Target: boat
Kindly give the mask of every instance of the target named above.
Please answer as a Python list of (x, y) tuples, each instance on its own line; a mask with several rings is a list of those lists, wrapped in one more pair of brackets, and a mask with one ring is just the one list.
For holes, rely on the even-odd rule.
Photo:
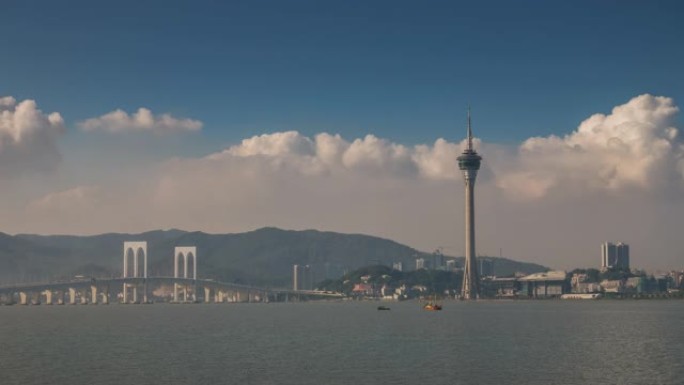
[(384, 306), (379, 306), (378, 305), (377, 310), (381, 311), (388, 310), (392, 310), (388, 307)]
[(442, 309), (442, 305), (436, 302), (436, 296), (433, 296), (433, 300), (429, 302), (423, 306), (423, 309), (429, 311), (441, 311)]
[(440, 304), (432, 303), (434, 302), (429, 302), (423, 306), (423, 309), (429, 311), (440, 311), (442, 310), (442, 306)]

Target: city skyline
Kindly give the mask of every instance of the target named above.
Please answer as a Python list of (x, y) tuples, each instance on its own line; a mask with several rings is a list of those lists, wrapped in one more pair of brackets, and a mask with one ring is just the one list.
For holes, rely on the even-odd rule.
[[(636, 2), (615, 6), (592, 3), (592, 13), (570, 5), (537, 6), (533, 16), (502, 2), (493, 7), (432, 2), (428, 7), (402, 2), (357, 5), (317, 5), (308, 1), (260, 8), (242, 4), (213, 7), (141, 5), (133, 15), (125, 5), (102, 12), (85, 3), (77, 11), (48, 3), (10, 3), (0, 16), (0, 31), (7, 53), (0, 65), (0, 211), (0, 230), (7, 233), (90, 234), (173, 228), (221, 233), (247, 231), (266, 226), (369, 234), (389, 238), (424, 251), (444, 247), (444, 253), (458, 256), (463, 249), (462, 182), (457, 160), (464, 147), (462, 117), (469, 101), (477, 120), (476, 150), (486, 154), (478, 180), (478, 246), (479, 254), (503, 256), (565, 269), (598, 264), (597, 245), (611, 238), (629, 243), (633, 267), (664, 270), (681, 267), (684, 250), (677, 240), (684, 209), (684, 144), (681, 138), (682, 54), (675, 49), (683, 28), (674, 18), (682, 5), (666, 2), (657, 7)], [(530, 23), (507, 34), (515, 15)]]

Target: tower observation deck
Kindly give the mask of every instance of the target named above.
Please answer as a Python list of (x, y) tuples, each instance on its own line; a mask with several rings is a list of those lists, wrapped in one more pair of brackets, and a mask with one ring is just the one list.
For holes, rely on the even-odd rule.
[(464, 151), (458, 158), (459, 168), (463, 173), (465, 185), (465, 261), (463, 283), (461, 294), (462, 299), (477, 299), (479, 295), (479, 287), (480, 281), (477, 266), (475, 247), (475, 226), (474, 187), (478, 171), (480, 168), (482, 158), (473, 148), (473, 140), (471, 124), (470, 109), (468, 109), (467, 138), (467, 147)]

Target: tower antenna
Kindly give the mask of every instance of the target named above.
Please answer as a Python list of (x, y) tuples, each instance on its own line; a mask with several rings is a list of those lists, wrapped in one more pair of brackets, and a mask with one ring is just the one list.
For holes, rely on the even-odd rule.
[(468, 105), (467, 116), (467, 128), (468, 150), (472, 150), (472, 136), (471, 119), (470, 104)]

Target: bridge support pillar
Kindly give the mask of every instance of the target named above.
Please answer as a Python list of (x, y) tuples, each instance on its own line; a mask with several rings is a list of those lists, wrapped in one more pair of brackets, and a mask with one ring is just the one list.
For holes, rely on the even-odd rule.
[(97, 286), (92, 285), (90, 289), (91, 289), (91, 304), (98, 304), (98, 290)]
[(174, 283), (173, 301), (173, 302), (178, 303), (179, 301), (178, 297), (179, 285), (178, 283)]
[(82, 305), (86, 305), (88, 302), (88, 296), (87, 289), (82, 289), (79, 294), (80, 294), (80, 304)]
[(45, 295), (45, 304), (47, 305), (51, 305), (53, 304), (52, 299), (52, 294), (53, 294), (51, 290), (46, 290), (42, 293)]
[(204, 287), (204, 301), (205, 303), (209, 303), (211, 300), (211, 288), (207, 287)]
[(76, 303), (76, 290), (72, 288), (70, 288), (68, 289), (69, 295), (69, 304), (71, 305), (75, 305)]
[(101, 294), (102, 300), (101, 302), (106, 305), (110, 304), (109, 303), (109, 294), (108, 292), (104, 292), (102, 293)]
[(28, 297), (26, 293), (24, 292), (19, 292), (19, 304), (22, 305), (28, 305)]

